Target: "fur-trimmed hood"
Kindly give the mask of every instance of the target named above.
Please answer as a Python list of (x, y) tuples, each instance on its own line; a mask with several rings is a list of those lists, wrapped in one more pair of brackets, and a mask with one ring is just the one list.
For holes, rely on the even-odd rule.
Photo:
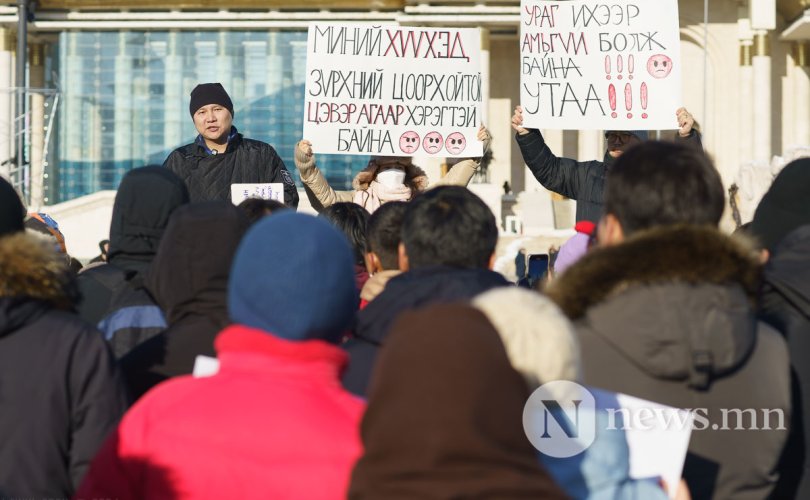
[(75, 280), (69, 270), (63, 256), (55, 251), (52, 242), (21, 232), (0, 238), (0, 335), (10, 329), (9, 322), (15, 323), (17, 315), (13, 310), (18, 309), (24, 304), (32, 301), (47, 304), (52, 307), (64, 310), (72, 309), (78, 296)]
[[(370, 162), (369, 165), (357, 174), (352, 182), (352, 186), (355, 190), (359, 190), (363, 191), (367, 190), (370, 184), (374, 179), (380, 167), (376, 163)], [(405, 183), (408, 184), (411, 180), (420, 192), (424, 191), (428, 188), (429, 182), (427, 175), (421, 168), (410, 163), (406, 168)]]
[(762, 275), (762, 268), (754, 245), (739, 236), (730, 237), (713, 228), (703, 227), (675, 226), (666, 228), (658, 228), (638, 233), (619, 245), (599, 249), (588, 254), (575, 265), (568, 269), (564, 275), (549, 286), (547, 293), (563, 310), (568, 317), (575, 320), (584, 316), (589, 308), (636, 285), (679, 283), (692, 285), (707, 284), (724, 285), (739, 284), (751, 300), (755, 299)]
[(692, 386), (703, 387), (713, 378), (732, 371), (746, 359), (755, 345), (757, 325), (753, 310), (762, 270), (755, 247), (740, 239), (727, 236), (713, 228), (677, 226), (650, 230), (633, 236), (620, 245), (599, 249), (587, 255), (549, 287), (548, 294), (576, 324), (581, 334), (592, 334), (601, 337), (630, 361), (655, 378), (689, 381)]

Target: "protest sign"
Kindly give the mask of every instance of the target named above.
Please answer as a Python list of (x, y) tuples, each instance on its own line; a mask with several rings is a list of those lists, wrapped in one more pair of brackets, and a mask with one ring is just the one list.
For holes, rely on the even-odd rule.
[(284, 203), (284, 183), (236, 183), (231, 185), (231, 199), (233, 204), (237, 205), (249, 198), (257, 198), (271, 200), (275, 200)]
[(480, 33), (478, 29), (462, 28), (431, 28), (350, 24), (312, 24), (308, 31), (307, 64), (303, 136), (312, 143), (314, 151), (320, 153), (401, 156), (473, 157), (482, 155), (482, 143), (475, 139), (481, 120), (482, 85), (480, 69)]
[(682, 473), (694, 424), (694, 416), (690, 411), (664, 405), (623, 394), (596, 389), (591, 389), (598, 410), (607, 410), (609, 415), (607, 429), (623, 430), (629, 449), (629, 476), (636, 479), (657, 478), (663, 479), (667, 485), (669, 497), (674, 499)]
[(616, 0), (606, 3), (590, 0), (555, 1), (543, 0), (522, 0), (520, 21), (521, 79), (521, 99), (525, 127), (557, 129), (658, 130), (677, 128), (676, 111), (681, 105), (681, 68), (678, 5), (677, 0)]

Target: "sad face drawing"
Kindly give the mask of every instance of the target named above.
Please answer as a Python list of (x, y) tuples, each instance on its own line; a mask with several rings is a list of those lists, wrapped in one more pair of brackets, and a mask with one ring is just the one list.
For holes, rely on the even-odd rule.
[(648, 73), (653, 77), (657, 79), (662, 79), (667, 77), (670, 73), (672, 69), (672, 61), (668, 56), (661, 54), (657, 54), (650, 57), (647, 64)]

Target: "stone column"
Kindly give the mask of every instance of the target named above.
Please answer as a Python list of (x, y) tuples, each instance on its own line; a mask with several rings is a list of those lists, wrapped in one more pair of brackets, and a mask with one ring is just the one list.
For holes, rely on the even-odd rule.
[(168, 36), (167, 53), (164, 63), (164, 124), (163, 145), (167, 154), (183, 143), (183, 124), (191, 121), (188, 109), (189, 96), (184, 92), (182, 58), (179, 51), (180, 35), (177, 31), (171, 31)]
[(794, 42), (792, 54), (794, 65), (792, 73), (794, 118), (793, 125), (793, 144), (799, 146), (810, 146), (810, 47), (806, 41)]
[(13, 33), (9, 29), (0, 28), (0, 175), (7, 177), (11, 167), (10, 159), (13, 154), (13, 145), (14, 129), (12, 117), (15, 95), (10, 89), (14, 87), (13, 78), (13, 62), (16, 43)]
[(739, 70), (740, 78), (739, 82), (740, 88), (740, 98), (739, 102), (740, 118), (739, 126), (737, 131), (739, 139), (737, 142), (741, 162), (751, 161), (754, 157), (754, 80), (754, 72), (752, 64), (753, 50), (753, 40), (741, 40), (740, 45), (740, 66)]
[(771, 132), (771, 114), (772, 110), (771, 101), (771, 65), (769, 32), (760, 30), (754, 33), (752, 61), (753, 75), (753, 112), (754, 116), (753, 127), (753, 159), (757, 160), (770, 161), (772, 153)]
[(489, 125), (489, 110), (488, 110), (490, 94), (490, 34), (489, 30), (485, 28), (481, 28), (481, 80), (482, 86), (481, 90), (482, 95), (481, 110), (481, 122), (485, 125)]
[(30, 100), (30, 145), (31, 179), (30, 208), (37, 211), (44, 203), (44, 178), (45, 170), (44, 159), (46, 155), (44, 150), (45, 128), (45, 101), (47, 97), (44, 93), (44, 45), (40, 43), (32, 43), (30, 47), (29, 74), (29, 85), (32, 90)]
[(579, 161), (602, 160), (604, 156), (603, 137), (602, 132), (598, 130), (582, 130), (578, 132), (577, 153), (577, 158)]
[(128, 32), (122, 31), (118, 38), (118, 53), (115, 59), (115, 70), (114, 85), (115, 89), (114, 106), (114, 169), (115, 173), (113, 185), (117, 186), (125, 174), (132, 168), (133, 154), (133, 147), (136, 140), (133, 134), (133, 118), (136, 114), (133, 104), (133, 59), (127, 51), (127, 42)]

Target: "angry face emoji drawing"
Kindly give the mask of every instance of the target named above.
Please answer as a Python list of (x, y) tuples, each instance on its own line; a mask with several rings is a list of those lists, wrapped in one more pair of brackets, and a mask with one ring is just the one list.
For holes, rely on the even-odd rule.
[(466, 145), (466, 139), (463, 134), (458, 132), (454, 132), (449, 135), (446, 140), (445, 145), (446, 150), (450, 153), (456, 155), (460, 154), (465, 149)]
[(443, 144), (443, 138), (441, 134), (434, 131), (426, 134), (422, 144), (425, 151), (430, 154), (435, 154), (439, 152), (442, 148)]
[(404, 153), (409, 154), (413, 154), (419, 147), (420, 137), (415, 131), (409, 131), (402, 134), (399, 141), (400, 150)]
[(657, 79), (662, 79), (667, 77), (670, 73), (672, 69), (672, 61), (668, 56), (661, 54), (657, 54), (650, 57), (647, 64), (648, 73), (653, 77)]

